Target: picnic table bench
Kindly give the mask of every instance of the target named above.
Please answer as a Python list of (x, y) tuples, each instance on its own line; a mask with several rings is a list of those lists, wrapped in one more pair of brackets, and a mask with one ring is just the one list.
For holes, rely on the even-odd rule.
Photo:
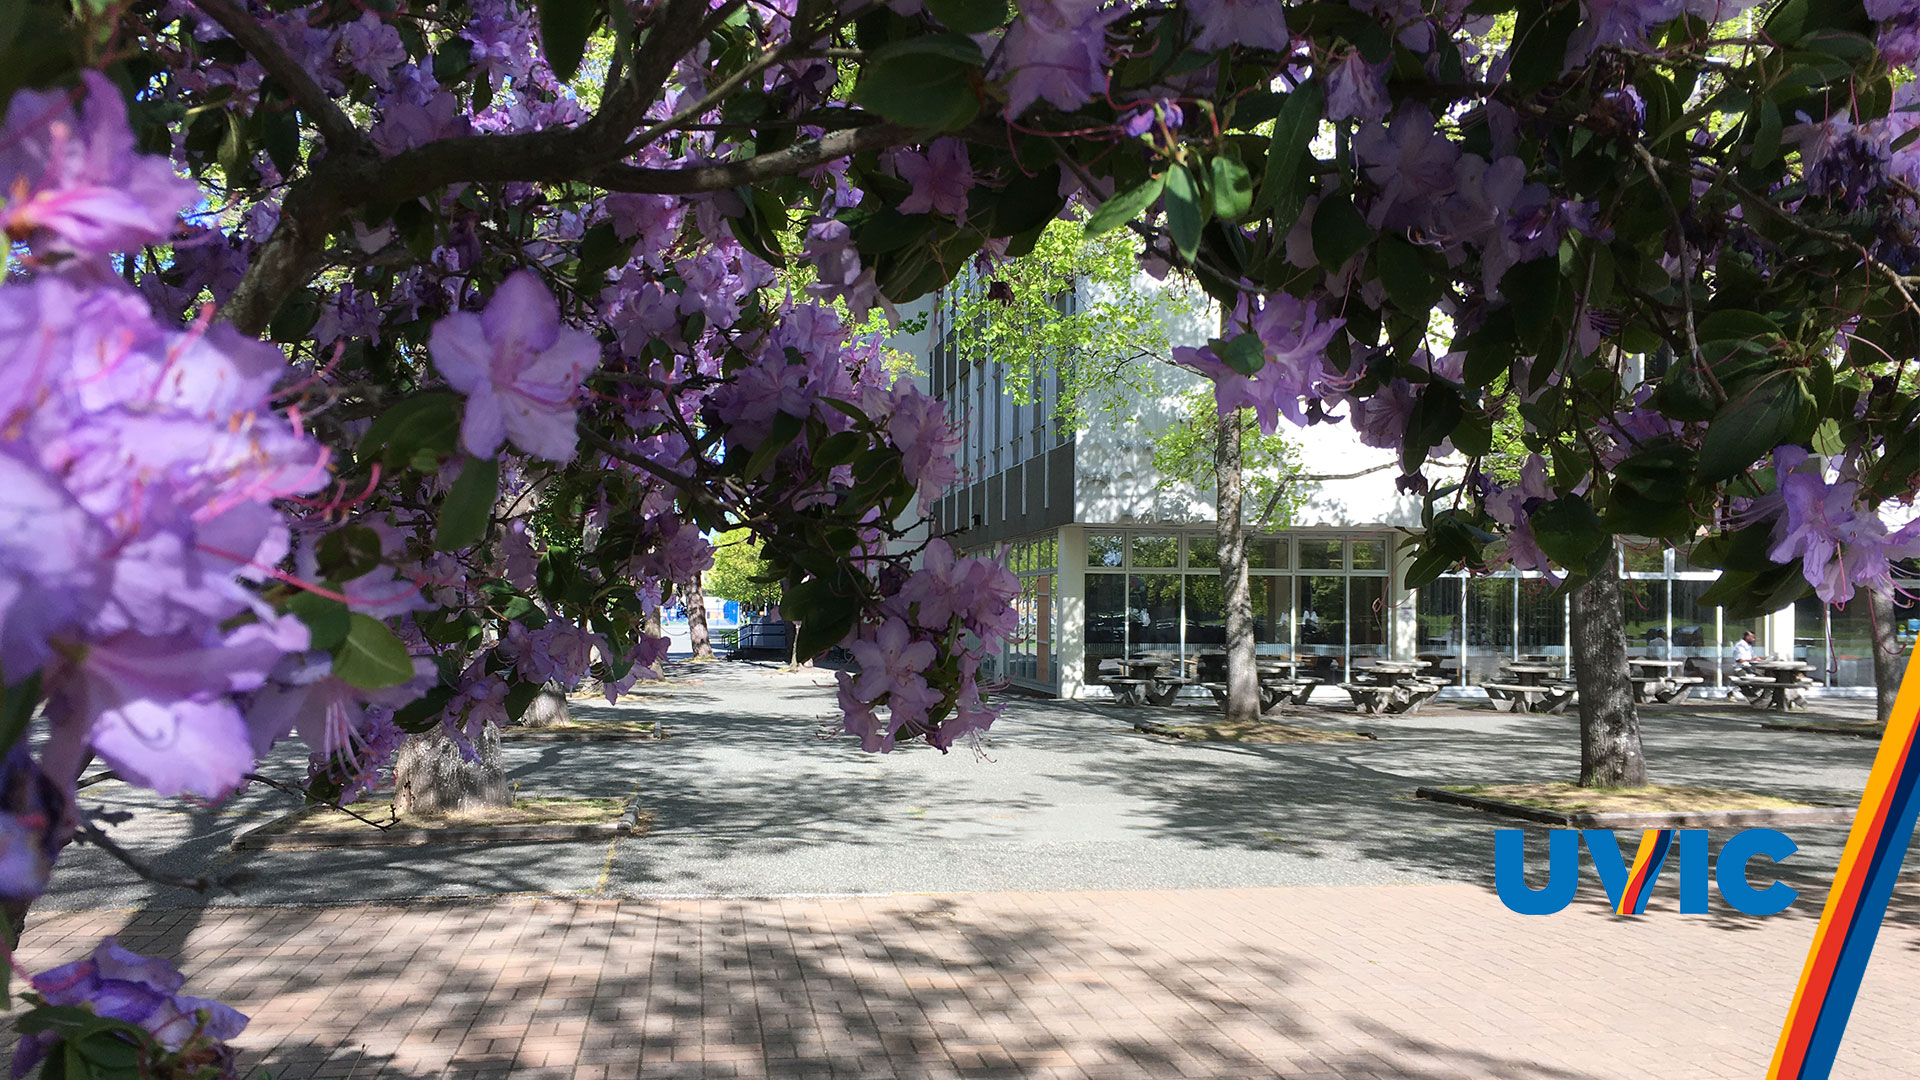
[(1805, 690), (1818, 684), (1800, 675), (1807, 665), (1789, 666), (1756, 664), (1755, 666), (1771, 674), (1735, 675), (1728, 680), (1745, 698), (1749, 704), (1776, 711), (1805, 711)]
[(1533, 713), (1560, 714), (1575, 698), (1577, 691), (1573, 685), (1562, 683), (1484, 683), (1480, 688), (1487, 693), (1491, 705), (1498, 711), (1524, 711)]

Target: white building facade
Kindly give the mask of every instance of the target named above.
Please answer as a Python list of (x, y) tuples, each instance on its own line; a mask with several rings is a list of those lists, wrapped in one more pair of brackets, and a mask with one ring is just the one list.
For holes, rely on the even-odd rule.
[[(1020, 630), (998, 659), (998, 673), (1019, 686), (1068, 698), (1105, 695), (1094, 674), (1103, 658), (1146, 654), (1180, 658), (1221, 651), (1225, 638), (1211, 492), (1162, 484), (1151, 463), (1155, 435), (1180, 419), (1176, 399), (1205, 380), (1180, 368), (1156, 365), (1157, 395), (1140, 401), (1138, 424), (1093, 423), (1070, 429), (1057, 423), (1058, 377), (1044, 372), (1037, 386), (1009, 385), (1029, 377), (1026, 364), (967, 364), (954, 345), (949, 321), (937, 307), (918, 366), (964, 432), (963, 478), (935, 508), (933, 528), (964, 550), (1003, 552), (1022, 583)], [(1414, 591), (1403, 588), (1403, 543), (1417, 532), (1422, 500), (1396, 491), (1393, 453), (1361, 445), (1348, 425), (1335, 423), (1286, 432), (1299, 445), (1303, 474), (1344, 476), (1384, 465), (1359, 477), (1316, 483), (1287, 528), (1254, 536), (1250, 558), (1257, 652), (1302, 661), (1301, 673), (1342, 682), (1353, 662), (1374, 657), (1425, 659), (1461, 693), (1493, 676), (1504, 662), (1520, 656), (1568, 657), (1568, 600), (1537, 574), (1450, 575)], [(1622, 565), (1630, 655), (1680, 660), (1709, 687), (1724, 686), (1736, 640), (1753, 629), (1762, 653), (1804, 660), (1821, 693), (1872, 694), (1871, 622), (1864, 599), (1838, 609), (1810, 597), (1767, 617), (1739, 621), (1700, 599), (1718, 572), (1689, 566), (1685, 553), (1657, 544), (1627, 544)], [(1911, 645), (1920, 620), (1901, 619), (1902, 640)]]

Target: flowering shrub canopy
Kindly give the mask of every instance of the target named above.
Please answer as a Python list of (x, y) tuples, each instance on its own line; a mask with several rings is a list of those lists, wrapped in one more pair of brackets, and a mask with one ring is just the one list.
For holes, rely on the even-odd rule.
[[(1785, 0), (1761, 17), (1740, 0), (1281, 3), (1276, 0), (314, 0), (27, 0), (0, 28), (0, 216), (12, 245), (0, 302), (0, 676), (9, 749), (43, 701), (52, 737), (37, 755), (9, 756), (0, 811), (0, 893), (30, 899), (76, 821), (72, 785), (90, 755), (155, 792), (216, 798), (239, 786), (264, 748), (296, 732), (311, 748), (316, 798), (366, 786), (405, 734), (441, 727), (467, 739), (524, 711), (542, 684), (595, 678), (616, 699), (664, 655), (643, 628), (665, 592), (711, 563), (708, 535), (736, 527), (761, 540), (807, 654), (845, 641), (864, 668), (839, 686), (848, 729), (872, 750), (915, 736), (944, 747), (991, 722), (976, 677), (1010, 624), (1017, 583), (998, 565), (916, 537), (908, 523), (959, 476), (949, 415), (885, 362), (885, 321), (975, 264), (1018, 258), (1060, 216), (1139, 237), (1144, 270), (1190, 274), (1228, 313), (1219, 337), (1180, 358), (1215, 381), (1222, 413), (1250, 407), (1264, 427), (1355, 421), (1368, 445), (1399, 448), (1403, 487), (1428, 497), (1410, 585), (1464, 564), (1592, 573), (1615, 532), (1663, 539), (1726, 571), (1708, 599), (1747, 609), (1881, 588), (1920, 538), (1882, 521), (1883, 504), (1911, 499), (1919, 466), (1919, 93), (1905, 70), (1920, 54), (1920, 9), (1905, 0)], [(1532, 459), (1506, 490), (1479, 469), (1498, 425), (1521, 426)], [(1436, 450), (1465, 456), (1465, 477), (1426, 472)]]

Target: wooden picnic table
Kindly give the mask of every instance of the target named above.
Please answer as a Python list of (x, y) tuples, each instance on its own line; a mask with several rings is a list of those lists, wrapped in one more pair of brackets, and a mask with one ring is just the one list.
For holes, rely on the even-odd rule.
[(1110, 687), (1118, 704), (1130, 706), (1150, 703), (1161, 705), (1171, 704), (1180, 687), (1186, 680), (1180, 676), (1162, 677), (1159, 673), (1161, 668), (1178, 662), (1156, 657), (1132, 657), (1103, 660), (1099, 680)]
[(1498, 711), (1523, 711), (1537, 713), (1559, 714), (1574, 700), (1576, 693), (1573, 683), (1553, 678), (1561, 669), (1556, 665), (1516, 662), (1508, 665), (1500, 676), (1506, 681), (1491, 681), (1480, 685), (1487, 694), (1491, 705)]
[(1381, 658), (1354, 664), (1350, 682), (1341, 685), (1350, 695), (1362, 714), (1415, 712), (1426, 702), (1434, 698), (1445, 685), (1443, 680), (1420, 674), (1430, 664), (1423, 660), (1396, 660)]
[(1686, 661), (1635, 657), (1628, 657), (1630, 668), (1635, 669), (1631, 677), (1635, 700), (1639, 702), (1656, 701), (1664, 703), (1677, 703), (1685, 701), (1695, 686), (1704, 682), (1703, 677), (1687, 676), (1674, 669), (1685, 669)]
[(1775, 711), (1805, 711), (1804, 690), (1816, 684), (1801, 674), (1812, 667), (1802, 661), (1757, 659), (1749, 665), (1757, 672), (1754, 676), (1736, 677), (1732, 680), (1745, 695), (1749, 703)]

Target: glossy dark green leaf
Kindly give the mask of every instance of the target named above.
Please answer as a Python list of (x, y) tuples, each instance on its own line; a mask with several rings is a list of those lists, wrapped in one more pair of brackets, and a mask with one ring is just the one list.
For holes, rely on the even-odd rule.
[(460, 399), (450, 391), (430, 391), (410, 395), (387, 407), (376, 417), (359, 444), (357, 455), (362, 462), (380, 460), (390, 469), (409, 463), (421, 450), (450, 454), (457, 439), (460, 423)]
[(970, 63), (936, 52), (919, 52), (869, 60), (862, 70), (852, 95), (854, 101), (866, 109), (896, 123), (915, 128), (939, 131), (958, 129), (971, 121), (978, 114), (980, 102), (973, 82), (979, 71), (977, 61)]
[(285, 605), (286, 611), (298, 617), (308, 628), (310, 635), (309, 649), (331, 651), (345, 640), (350, 623), (348, 606), (339, 600), (310, 591), (301, 591), (289, 598)]
[(1003, 26), (1009, 21), (1011, 14), (1006, 0), (927, 0), (925, 8), (951, 30), (964, 34), (982, 33)]
[(349, 628), (345, 638), (334, 654), (333, 674), (345, 682), (365, 691), (406, 684), (414, 675), (412, 660), (405, 646), (384, 623), (364, 614), (351, 613)]
[(586, 42), (591, 33), (602, 6), (599, 0), (536, 0), (542, 50), (548, 63), (560, 81), (569, 82), (577, 72), (584, 55)]
[(1266, 359), (1264, 347), (1258, 336), (1251, 333), (1243, 333), (1229, 340), (1214, 339), (1209, 343), (1220, 360), (1239, 373), (1250, 376), (1256, 373), (1264, 366)]
[(41, 696), (41, 673), (36, 671), (32, 675), (0, 690), (0, 731), (0, 755), (10, 751), (27, 729)]
[(1287, 96), (1276, 117), (1257, 203), (1261, 209), (1274, 211), (1278, 220), (1285, 224), (1295, 216), (1304, 198), (1305, 186), (1300, 180), (1312, 140), (1318, 131), (1324, 108), (1324, 91), (1316, 80), (1301, 85)]
[(1780, 445), (1791, 442), (1802, 427), (1810, 428), (1815, 417), (1815, 403), (1802, 382), (1794, 376), (1777, 376), (1726, 403), (1708, 426), (1700, 451), (1699, 473), (1701, 481), (1712, 484), (1732, 477), (1745, 470)]
[(499, 465), (496, 459), (469, 459), (465, 460), (441, 507), (435, 539), (436, 550), (450, 552), (472, 547), (484, 537), (498, 493)]
[(1243, 164), (1227, 156), (1217, 156), (1210, 163), (1213, 212), (1217, 218), (1227, 221), (1237, 220), (1247, 212), (1251, 205), (1253, 193), (1251, 176)]
[(530, 682), (517, 682), (509, 690), (503, 703), (510, 718), (516, 721), (521, 719), (542, 690), (542, 684)]
[(1381, 237), (1373, 252), (1377, 275), (1393, 303), (1410, 313), (1425, 314), (1438, 302), (1441, 292), (1440, 284), (1431, 273), (1421, 250), (1401, 236), (1388, 234)]
[(1166, 183), (1165, 173), (1152, 177), (1131, 189), (1105, 201), (1084, 224), (1084, 234), (1089, 237), (1097, 236), (1136, 219), (1160, 198)]
[(380, 564), (384, 558), (382, 542), (379, 534), (369, 527), (355, 524), (334, 529), (321, 538), (316, 549), (319, 570), (323, 578), (342, 581), (348, 581), (368, 573)]
[(1313, 250), (1322, 269), (1329, 273), (1335, 272), (1373, 239), (1373, 230), (1345, 194), (1330, 194), (1322, 199), (1314, 213), (1311, 228)]
[(1204, 219), (1198, 183), (1186, 166), (1176, 164), (1169, 168), (1166, 174), (1165, 205), (1168, 232), (1177, 251), (1186, 261), (1191, 262), (1197, 252)]
[(1542, 552), (1559, 565), (1570, 569), (1580, 567), (1607, 542), (1608, 535), (1600, 518), (1584, 498), (1576, 495), (1560, 497), (1535, 509), (1529, 518), (1536, 541)]

